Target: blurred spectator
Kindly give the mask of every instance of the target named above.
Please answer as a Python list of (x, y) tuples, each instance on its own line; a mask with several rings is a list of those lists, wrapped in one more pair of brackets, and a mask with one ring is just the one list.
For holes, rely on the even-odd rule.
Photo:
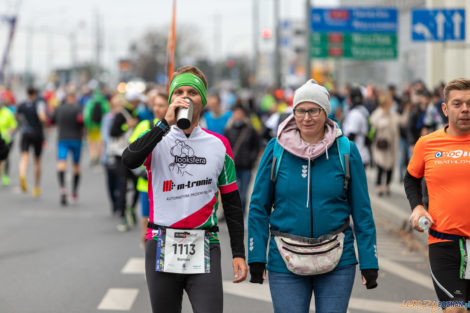
[[(376, 133), (372, 147), (372, 154), (377, 170), (377, 176), (376, 185), (379, 197), (385, 194), (390, 195), (390, 186), (393, 169), (397, 159), (398, 153), (399, 129), (400, 124), (406, 124), (408, 117), (408, 112), (407, 110), (403, 116), (399, 116), (393, 109), (393, 98), (389, 93), (385, 93), (379, 96), (379, 106), (372, 114), (370, 118), (370, 124), (376, 128)], [(386, 174), (385, 185), (383, 185), (382, 180), (383, 174)]]
[(17, 127), (17, 123), (16, 119), (14, 115), (11, 111), (6, 104), (6, 101), (2, 98), (0, 101), (0, 137), (5, 145), (4, 152), (4, 157), (1, 159), (6, 162), (0, 162), (0, 172), (2, 175), (2, 184), (6, 186), (10, 184), (9, 170), (8, 153), (11, 149), (13, 145), (13, 135)]
[[(140, 121), (149, 120), (147, 121), (151, 121), (155, 118), (154, 117), (152, 109), (152, 104), (149, 102), (151, 101), (149, 93), (146, 95), (140, 93), (136, 93), (135, 96), (137, 97), (139, 102), (137, 106), (137, 116)], [(127, 98), (127, 93), (126, 96)]]
[(436, 109), (440, 116), (442, 126), (448, 123), (448, 119), (445, 115), (442, 109), (442, 104), (444, 101), (443, 91), (440, 86), (435, 88), (434, 89), (431, 101)]
[(366, 95), (365, 106), (369, 112), (371, 114), (379, 105), (379, 93), (376, 87), (372, 86), (368, 86), (367, 88), (366, 86)]
[(0, 102), (4, 104), (12, 113), (15, 113), (16, 111), (16, 100), (13, 92), (7, 87), (6, 86), (5, 90), (0, 93)]
[(222, 108), (220, 98), (217, 94), (213, 94), (208, 97), (207, 102), (208, 111), (203, 115), (202, 127), (208, 130), (219, 134), (223, 134), (226, 125), (232, 114), (232, 111), (224, 111)]
[(393, 100), (395, 108), (396, 107), (397, 107), (401, 104), (402, 100), (400, 96), (397, 93), (396, 87), (394, 84), (390, 84), (388, 87), (388, 91)]
[(351, 87), (349, 93), (349, 101), (351, 105), (349, 112), (345, 118), (343, 125), (344, 135), (356, 144), (362, 159), (365, 168), (370, 162), (370, 151), (366, 144), (366, 140), (369, 129), (369, 112), (363, 104), (363, 95), (360, 87)]
[(92, 98), (93, 94), (92, 95), (92, 90), (88, 85), (84, 85), (81, 90), (82, 90), (81, 94), (79, 97), (78, 101), (83, 110), (84, 109), (87, 102)]
[(235, 164), (237, 179), (237, 183), (240, 193), (243, 212), (245, 212), (247, 201), (247, 192), (251, 180), (252, 172), (257, 160), (259, 151), (259, 138), (257, 133), (252, 126), (246, 110), (242, 105), (237, 105), (232, 108), (233, 113), (224, 132), (224, 136), (228, 139), (232, 148)]
[(119, 207), (118, 203), (119, 195), (119, 186), (118, 165), (114, 156), (109, 149), (111, 127), (115, 116), (124, 106), (126, 102), (125, 97), (121, 94), (117, 94), (111, 98), (110, 104), (111, 106), (111, 111), (105, 114), (102, 120), (101, 131), (101, 136), (103, 143), (104, 152), (101, 157), (101, 162), (105, 168), (106, 174), (107, 189), (111, 205), (111, 210), (113, 214), (119, 213)]
[(339, 122), (341, 124), (343, 121), (344, 116), (343, 113), (343, 103), (344, 99), (337, 90), (336, 88), (336, 84), (333, 84), (332, 89), (331, 91), (330, 89), (330, 98), (331, 112), (328, 117), (328, 118), (332, 118)]
[(264, 94), (261, 100), (261, 105), (260, 107), (261, 111), (260, 116), (267, 115), (269, 116), (272, 109), (275, 105), (276, 104), (276, 100), (273, 94), (274, 93), (274, 89), (273, 88), (269, 88), (266, 93), (267, 94)]
[[(130, 136), (137, 125), (139, 121), (137, 117), (137, 107), (141, 99), (139, 93), (131, 91), (126, 93), (126, 98), (127, 102), (121, 110), (115, 115), (110, 132), (110, 140), (108, 150), (110, 156), (115, 158), (116, 165), (119, 178), (119, 192), (118, 209), (120, 213), (121, 222), (117, 227), (119, 231), (127, 231), (135, 224), (135, 207), (137, 203), (139, 195), (137, 191), (137, 178), (122, 162), (122, 153), (128, 145)], [(129, 179), (132, 181), (132, 189), (133, 193), (131, 205), (127, 206), (127, 188)]]
[(423, 133), (425, 112), (431, 96), (428, 91), (424, 89), (421, 89), (416, 92), (412, 91), (412, 109), (409, 117), (408, 124), (407, 128), (408, 140), (410, 147), (409, 155), (411, 156), (411, 152), (416, 142)]
[(99, 164), (99, 160), (102, 153), (102, 141), (100, 133), (100, 130), (103, 116), (110, 111), (109, 104), (106, 97), (98, 87), (93, 92), (93, 96), (86, 104), (83, 112), (84, 118), (84, 122), (85, 128), (87, 132), (87, 138), (90, 157), (90, 165), (94, 166)]
[[(406, 123), (400, 125), (399, 130), (399, 149), (398, 156), (399, 178), (401, 183), (403, 181), (406, 170), (409, 160), (409, 147), (410, 145), (408, 140), (407, 131), (407, 126), (408, 120)], [(398, 114), (403, 115), (407, 111), (409, 112), (411, 106), (409, 98), (409, 95), (402, 97), (401, 103), (399, 102), (396, 110)]]

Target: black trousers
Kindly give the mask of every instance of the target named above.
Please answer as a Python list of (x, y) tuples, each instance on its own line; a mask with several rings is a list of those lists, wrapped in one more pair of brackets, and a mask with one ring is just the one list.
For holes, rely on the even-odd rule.
[(376, 165), (377, 167), (377, 176), (376, 185), (378, 186), (382, 184), (382, 177), (384, 173), (386, 176), (386, 185), (389, 185), (391, 181), (392, 175), (392, 170), (394, 169), (390, 169), (388, 170), (384, 169), (378, 165)]
[(120, 217), (125, 217), (127, 203), (128, 181), (131, 180), (132, 182), (132, 198), (131, 207), (135, 207), (137, 203), (139, 195), (138, 191), (136, 190), (137, 182), (137, 178), (122, 162), (122, 157), (116, 157), (116, 168), (117, 174), (119, 181), (119, 191), (118, 206), (117, 208), (120, 213)]
[(210, 273), (202, 274), (182, 274), (159, 272), (155, 271), (156, 259), (156, 249), (157, 245), (155, 240), (147, 240), (145, 258), (146, 277), (150, 298), (153, 313), (180, 313), (182, 309), (182, 302), (183, 290), (185, 290), (190, 301), (194, 313), (223, 313), (223, 291), (221, 269), (221, 257), (220, 244), (210, 244)]

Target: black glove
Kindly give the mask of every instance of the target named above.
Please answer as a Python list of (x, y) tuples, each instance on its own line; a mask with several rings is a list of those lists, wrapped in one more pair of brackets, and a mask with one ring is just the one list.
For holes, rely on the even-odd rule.
[(251, 275), (250, 282), (252, 283), (256, 283), (263, 284), (263, 276), (265, 269), (266, 264), (264, 263), (259, 262), (249, 263), (250, 275)]
[(361, 269), (362, 276), (365, 278), (366, 282), (366, 288), (368, 289), (372, 289), (377, 287), (378, 269), (363, 269), (362, 271)]

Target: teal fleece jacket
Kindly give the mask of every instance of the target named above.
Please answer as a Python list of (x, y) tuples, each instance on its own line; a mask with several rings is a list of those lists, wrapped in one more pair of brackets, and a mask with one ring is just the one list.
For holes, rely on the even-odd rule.
[[(248, 227), (248, 263), (260, 262), (267, 263), (267, 269), (276, 272), (289, 272), (279, 253), (274, 239), (269, 237), (269, 228), (282, 232), (313, 238), (330, 233), (341, 227), (351, 215), (359, 253), (360, 269), (379, 269), (378, 264), (376, 244), (376, 232), (370, 202), (365, 172), (360, 155), (354, 143), (350, 141), (350, 179), (348, 192), (343, 189), (344, 174), (340, 161), (336, 143), (329, 145), (327, 151), (310, 160), (299, 157), (285, 150), (275, 185), (271, 180), (271, 170), (273, 155), (273, 149), (276, 138), (273, 138), (267, 145), (259, 165), (250, 204)], [(338, 267), (357, 263), (354, 245), (355, 238), (350, 225), (345, 231), (344, 249)]]

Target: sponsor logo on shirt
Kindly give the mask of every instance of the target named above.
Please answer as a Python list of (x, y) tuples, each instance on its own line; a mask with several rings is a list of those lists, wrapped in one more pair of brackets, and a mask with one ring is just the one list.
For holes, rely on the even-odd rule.
[(174, 146), (170, 150), (170, 155), (174, 158), (172, 163), (169, 166), (170, 171), (174, 172), (179, 175), (183, 176), (186, 174), (192, 176), (192, 174), (185, 170), (188, 165), (205, 165), (207, 162), (206, 158), (196, 156), (193, 148), (181, 140), (176, 140)]
[(175, 186), (175, 185), (172, 180), (168, 180), (163, 182), (163, 192), (167, 192), (172, 190)]
[(163, 192), (165, 192), (172, 191), (176, 186), (176, 190), (180, 190), (189, 189), (195, 187), (203, 186), (212, 184), (212, 179), (208, 178), (206, 178), (206, 179), (194, 181), (189, 181), (189, 180), (185, 183), (183, 183), (175, 185), (175, 184), (172, 180), (168, 180), (163, 182)]
[(435, 153), (435, 158), (445, 157), (448, 158), (458, 159), (458, 158), (470, 156), (470, 151), (456, 150), (452, 151), (444, 152), (439, 151)]

